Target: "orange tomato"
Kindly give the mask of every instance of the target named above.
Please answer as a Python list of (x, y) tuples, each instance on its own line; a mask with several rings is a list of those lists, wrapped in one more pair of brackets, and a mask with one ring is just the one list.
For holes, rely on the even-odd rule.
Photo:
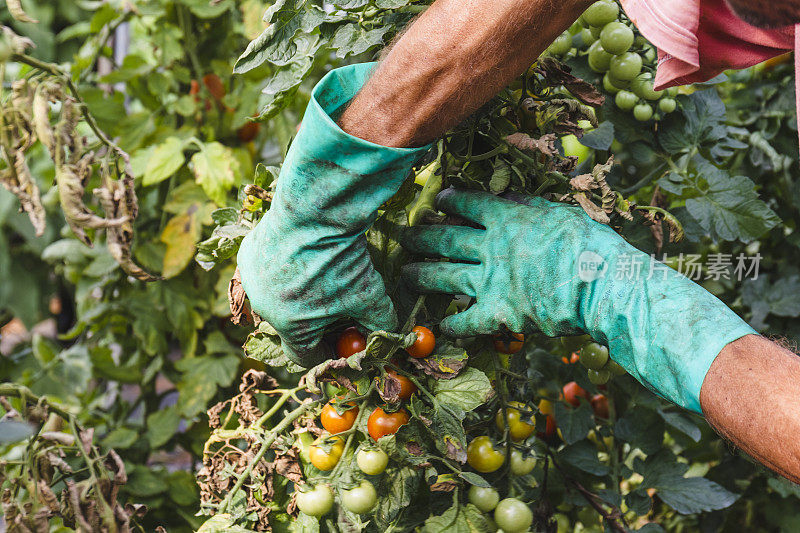
[(578, 352), (573, 352), (569, 358), (569, 359), (565, 356), (562, 357), (562, 362), (565, 364), (573, 364), (578, 362), (580, 358)]
[(575, 407), (580, 406), (580, 398), (582, 397), (588, 400), (588, 393), (575, 382), (573, 381), (565, 384), (562, 390), (563, 394), (563, 398), (566, 402)]
[(412, 330), (417, 336), (415, 342), (409, 347), (405, 349), (413, 358), (423, 358), (429, 356), (434, 350), (436, 340), (434, 335), (431, 330), (423, 326), (415, 326)]
[[(518, 352), (522, 349), (524, 340), (524, 335), (520, 333), (504, 333), (494, 335), (494, 347), (497, 352), (505, 354), (513, 354)], [(508, 337), (510, 336), (517, 340), (512, 340)]]
[(237, 134), (238, 137), (241, 142), (246, 143), (251, 141), (256, 138), (260, 130), (261, 125), (256, 122), (247, 122), (238, 129)]
[(372, 438), (376, 441), (383, 436), (395, 434), (402, 425), (408, 423), (409, 419), (408, 413), (402, 409), (393, 413), (386, 413), (382, 408), (378, 407), (370, 414), (368, 421), (368, 432)]
[(205, 74), (202, 79), (204, 84), (211, 95), (218, 100), (222, 100), (226, 94), (226, 89), (222, 81), (219, 76), (213, 73)]
[(392, 370), (387, 370), (387, 374), (398, 380), (400, 384), (400, 389), (399, 398), (402, 400), (408, 400), (418, 389), (416, 385), (407, 377), (399, 374)]
[(606, 419), (609, 417), (609, 413), (608, 400), (606, 396), (602, 394), (596, 394), (591, 398), (590, 402), (594, 412), (595, 416)]
[(358, 407), (351, 404), (347, 404), (350, 408), (340, 415), (332, 403), (328, 402), (323, 408), (320, 418), (323, 428), (332, 434), (340, 433), (351, 429), (357, 418), (359, 411)]
[(342, 332), (337, 341), (336, 346), (336, 352), (339, 358), (346, 358), (365, 349), (366, 347), (366, 338), (354, 327), (349, 327)]

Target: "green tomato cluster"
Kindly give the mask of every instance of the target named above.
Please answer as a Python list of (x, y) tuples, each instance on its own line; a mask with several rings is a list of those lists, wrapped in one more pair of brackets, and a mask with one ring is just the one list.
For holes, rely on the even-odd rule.
[(656, 62), (656, 51), (644, 38), (637, 34), (635, 29), (627, 19), (623, 20), (624, 16), (615, 0), (598, 0), (589, 6), (575, 24), (557, 38), (546, 51), (550, 55), (563, 58), (578, 56), (586, 57), (589, 66), (593, 71), (603, 75), (602, 83), (605, 91), (611, 94), (617, 107), (624, 111), (630, 111), (636, 119), (643, 122), (659, 118), (676, 110), (676, 88), (656, 92), (653, 87), (653, 73)]
[(596, 385), (602, 385), (608, 382), (612, 376), (624, 375), (627, 372), (621, 366), (610, 358), (608, 348), (595, 342), (589, 342), (582, 347), (579, 354), (579, 359), (582, 365), (587, 368), (589, 380)]

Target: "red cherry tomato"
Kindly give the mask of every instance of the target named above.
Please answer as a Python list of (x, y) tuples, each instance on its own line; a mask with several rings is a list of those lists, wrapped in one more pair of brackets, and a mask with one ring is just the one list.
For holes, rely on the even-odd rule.
[(395, 434), (402, 425), (408, 423), (409, 419), (408, 413), (402, 409), (393, 413), (386, 413), (382, 408), (378, 407), (370, 414), (368, 421), (368, 432), (373, 439), (377, 441), (381, 437), (388, 435)]
[(349, 327), (341, 333), (336, 344), (336, 352), (339, 358), (346, 358), (359, 352), (366, 348), (366, 340), (364, 336), (360, 334), (358, 330), (354, 327)]
[(415, 326), (412, 330), (417, 336), (416, 341), (409, 347), (405, 349), (413, 358), (422, 358), (426, 357), (432, 353), (434, 349), (436, 340), (434, 335), (431, 330), (423, 326)]
[(579, 353), (577, 352), (573, 352), (568, 359), (566, 356), (562, 357), (562, 362), (565, 364), (573, 364), (578, 362), (580, 358)]
[(237, 130), (237, 136), (241, 142), (246, 143), (252, 141), (258, 134), (260, 130), (260, 124), (256, 122), (247, 122)]
[[(503, 334), (497, 334), (493, 337), (495, 338), (494, 343), (495, 350), (500, 353), (509, 354), (513, 354), (518, 352), (522, 349), (524, 340), (524, 335), (520, 333), (507, 333)], [(509, 336), (517, 339), (516, 341), (509, 338)]]
[(399, 398), (402, 400), (408, 400), (418, 389), (416, 385), (407, 377), (399, 374), (392, 370), (387, 370), (387, 374), (390, 375), (399, 381), (400, 385), (400, 389)]
[(548, 414), (546, 417), (546, 424), (544, 433), (538, 433), (538, 437), (545, 439), (549, 439), (556, 433), (557, 427), (555, 419), (553, 416)]
[(323, 408), (320, 417), (323, 428), (332, 434), (340, 433), (349, 430), (354, 424), (359, 412), (358, 406), (353, 406), (340, 415), (336, 410), (332, 403), (328, 402)]
[(597, 394), (592, 397), (590, 402), (594, 412), (595, 416), (606, 419), (609, 417), (609, 413), (608, 400), (606, 396), (602, 394)]
[(566, 384), (563, 388), (563, 399), (572, 406), (577, 407), (580, 405), (580, 398), (582, 397), (588, 400), (588, 393), (575, 382), (574, 381)]
[(211, 95), (218, 100), (222, 100), (226, 94), (226, 89), (222, 81), (219, 76), (213, 73), (210, 73), (203, 76), (202, 80)]

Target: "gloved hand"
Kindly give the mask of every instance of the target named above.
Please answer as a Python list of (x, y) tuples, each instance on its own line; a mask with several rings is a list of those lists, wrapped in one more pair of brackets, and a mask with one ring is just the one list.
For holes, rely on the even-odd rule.
[(365, 232), (376, 218), (378, 208), (397, 191), (416, 160), (428, 147), (410, 149), (384, 147), (353, 137), (340, 129), (334, 121), (367, 79), (375, 64), (367, 63), (339, 68), (328, 73), (314, 89), (300, 129), (287, 154), (278, 179), (276, 191), (269, 210), (255, 228), (243, 240), (237, 258), (243, 287), (254, 311), (270, 323), (281, 336), (284, 351), (294, 362), (306, 367), (317, 364), (329, 355), (321, 340), (325, 328), (338, 318), (351, 317), (370, 330), (397, 328), (397, 318), (383, 282), (371, 263), (366, 244)]
[(453, 262), (415, 263), (404, 267), (403, 276), (420, 291), (465, 294), (476, 298), (476, 304), (465, 311), (442, 320), (442, 332), (458, 337), (495, 333), (504, 326), (516, 333), (538, 329), (551, 336), (583, 332), (608, 345), (611, 357), (648, 388), (675, 403), (700, 414), (699, 394), (702, 382), (714, 358), (726, 344), (755, 331), (715, 297), (690, 280), (628, 244), (609, 227), (593, 221), (578, 207), (552, 203), (540, 198), (523, 197), (518, 203), (485, 193), (459, 191), (448, 188), (437, 197), (438, 209), (485, 226), (485, 230), (461, 226), (431, 226), (407, 228), (399, 240), (409, 251), (479, 264)]

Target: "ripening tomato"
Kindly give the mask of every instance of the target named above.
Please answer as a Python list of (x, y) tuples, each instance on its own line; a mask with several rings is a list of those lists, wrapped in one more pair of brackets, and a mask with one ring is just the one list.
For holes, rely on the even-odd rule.
[(339, 414), (332, 402), (328, 402), (323, 408), (320, 417), (323, 428), (332, 434), (340, 433), (351, 429), (356, 420), (359, 412), (359, 408), (353, 404), (347, 403), (348, 410), (341, 414)]
[(339, 337), (336, 344), (336, 352), (339, 358), (346, 358), (359, 352), (364, 350), (366, 347), (366, 338), (354, 327), (349, 327), (342, 332)]
[(555, 419), (553, 415), (546, 415), (546, 422), (545, 431), (542, 436), (547, 439), (551, 438), (555, 434), (557, 429), (557, 425)]
[(400, 386), (399, 398), (402, 400), (406, 400), (410, 399), (413, 394), (418, 390), (417, 386), (407, 377), (399, 374), (392, 370), (387, 370), (387, 374), (392, 376), (394, 378), (399, 382)]
[(614, 376), (621, 376), (627, 373), (625, 369), (613, 360), (610, 358), (605, 368), (607, 370)]
[(261, 127), (260, 123), (256, 122), (249, 121), (240, 127), (237, 131), (237, 135), (239, 139), (242, 143), (247, 143), (255, 139), (259, 132)]
[(200, 90), (200, 86), (199, 82), (195, 79), (192, 79), (190, 85), (190, 90), (189, 94), (195, 97), (195, 101), (199, 101), (199, 97), (197, 95), (199, 94)]
[(225, 96), (227, 91), (222, 81), (219, 76), (213, 73), (210, 73), (203, 76), (202, 80), (211, 95), (218, 100), (222, 100)]
[(382, 450), (377, 448), (375, 449), (363, 449), (358, 452), (356, 459), (358, 465), (362, 472), (368, 475), (379, 475), (385, 470), (388, 464), (389, 458), (387, 454)]
[(468, 498), (471, 503), (484, 513), (492, 511), (496, 507), (500, 500), (499, 493), (493, 488), (489, 487), (485, 488), (472, 485), (468, 492)]
[(393, 413), (386, 413), (381, 407), (377, 407), (370, 415), (368, 419), (368, 432), (372, 438), (376, 441), (384, 436), (395, 434), (401, 426), (409, 422), (409, 416), (407, 412), (401, 409)]
[(505, 354), (513, 354), (518, 352), (522, 349), (524, 341), (524, 335), (520, 333), (512, 333), (507, 333), (494, 334), (494, 347), (497, 352)]
[(504, 533), (522, 533), (528, 531), (533, 521), (533, 514), (528, 505), (515, 498), (507, 498), (499, 502), (494, 512), (494, 518), (497, 525)]
[(595, 415), (599, 418), (607, 419), (609, 416), (609, 411), (608, 400), (606, 396), (602, 394), (597, 394), (592, 397), (590, 402)]
[(571, 405), (575, 407), (579, 406), (581, 397), (588, 400), (588, 393), (583, 389), (574, 381), (565, 384), (562, 390), (564, 400)]
[[(339, 461), (343, 452), (345, 444), (343, 438), (336, 436), (324, 435), (319, 437), (309, 449), (309, 455), (311, 463), (320, 470), (325, 471), (329, 471), (333, 469)], [(325, 444), (330, 444), (329, 451), (326, 451)]]
[[(515, 401), (511, 401), (506, 411), (506, 417), (509, 427), (509, 436), (514, 440), (522, 440), (528, 438), (535, 430), (535, 425), (529, 423), (530, 419), (530, 414), (524, 416), (519, 410), (530, 411), (523, 402)], [(499, 409), (495, 417), (496, 425), (501, 432), (505, 430), (504, 418), (502, 409)]]
[(467, 461), (470, 466), (476, 470), (483, 473), (489, 473), (497, 470), (501, 467), (505, 460), (505, 454), (499, 450), (496, 449), (488, 436), (484, 435), (474, 438), (469, 444), (467, 450)]
[(577, 352), (573, 352), (568, 359), (565, 355), (562, 358), (562, 362), (565, 364), (572, 364), (577, 363), (580, 359), (579, 353)]
[(518, 476), (527, 475), (535, 468), (537, 461), (535, 457), (531, 456), (525, 456), (518, 450), (514, 450), (511, 452), (510, 463), (510, 469), (511, 473)]
[(310, 516), (319, 517), (328, 513), (332, 508), (334, 501), (334, 497), (333, 492), (328, 485), (317, 485), (314, 489), (303, 492), (301, 491), (296, 493), (296, 502), (299, 510), (305, 514)]
[(414, 358), (423, 358), (428, 356), (433, 352), (436, 341), (434, 334), (431, 330), (423, 326), (415, 326), (411, 331), (416, 334), (416, 339), (412, 345), (405, 350)]
[(357, 486), (348, 490), (342, 490), (340, 494), (343, 507), (349, 511), (356, 514), (363, 514), (369, 512), (375, 505), (377, 501), (377, 493), (375, 487), (368, 480), (364, 480)]

